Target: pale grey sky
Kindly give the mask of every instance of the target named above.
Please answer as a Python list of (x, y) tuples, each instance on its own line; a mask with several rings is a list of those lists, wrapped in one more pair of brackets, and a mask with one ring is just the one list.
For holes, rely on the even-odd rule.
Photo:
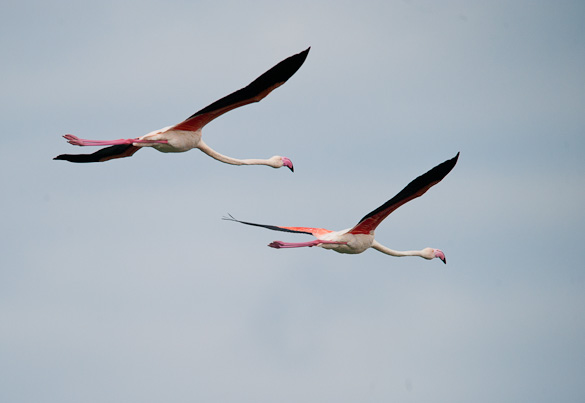
[[(96, 2), (6, 1), (0, 5), (0, 71), (3, 142), (0, 152), (2, 195), (0, 203), (0, 400), (4, 402), (431, 402), (579, 402), (585, 400), (585, 275), (582, 259), (585, 194), (585, 6), (582, 2), (428, 1), (115, 1)], [(295, 171), (223, 165), (196, 150), (173, 156), (146, 149), (128, 159), (84, 166), (51, 160), (57, 154), (80, 152), (60, 137), (69, 132), (83, 138), (110, 139), (136, 136), (178, 122), (217, 99), (245, 85), (279, 61), (308, 47), (313, 47), (304, 65), (287, 83), (260, 102), (230, 112), (203, 129), (206, 142), (221, 153), (240, 158), (266, 158), (277, 153), (293, 159)], [(309, 237), (267, 231), (220, 220), (227, 212), (242, 220), (278, 225), (347, 228), (398, 192), (407, 182), (460, 151), (459, 164), (437, 187), (393, 213), (376, 231), (377, 240), (395, 249), (442, 248), (449, 264), (415, 258), (393, 258), (372, 250), (353, 257), (319, 249), (275, 250), (265, 246), (273, 240), (304, 241)]]

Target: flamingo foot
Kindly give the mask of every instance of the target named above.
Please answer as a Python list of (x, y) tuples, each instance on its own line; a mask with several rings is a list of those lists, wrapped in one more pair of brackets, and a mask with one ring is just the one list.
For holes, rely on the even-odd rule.
[(76, 136), (69, 134), (62, 136), (67, 140), (69, 144), (80, 146), (101, 146), (112, 145), (131, 144), (137, 141), (137, 139), (122, 139), (110, 141), (91, 140), (81, 139)]
[(84, 145), (84, 141), (73, 135), (69, 134), (63, 136), (68, 142), (70, 144), (75, 145), (82, 146)]
[(313, 241), (300, 243), (293, 243), (278, 241), (274, 241), (267, 246), (278, 249), (283, 248), (288, 248), (307, 247), (311, 247), (319, 244), (322, 241), (316, 240)]
[(98, 140), (91, 140), (81, 139), (76, 136), (69, 134), (63, 136), (70, 144), (80, 146), (104, 146), (119, 145), (139, 143), (162, 144), (166, 144), (169, 142), (166, 140), (142, 140), (137, 138), (133, 139), (124, 139), (104, 141)]
[(278, 241), (274, 241), (267, 246), (278, 249), (283, 248), (291, 248), (306, 247), (310, 247), (317, 246), (323, 244), (347, 244), (347, 242), (341, 242), (321, 240), (314, 240), (314, 241), (298, 243), (293, 243)]

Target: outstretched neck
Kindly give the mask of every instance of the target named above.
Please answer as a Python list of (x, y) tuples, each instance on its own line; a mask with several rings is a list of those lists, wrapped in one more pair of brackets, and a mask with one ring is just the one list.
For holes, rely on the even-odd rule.
[(200, 140), (197, 146), (201, 151), (213, 158), (221, 162), (233, 165), (266, 165), (276, 167), (276, 162), (271, 159), (238, 159), (226, 156), (217, 152), (211, 148), (201, 140)]
[(418, 251), (399, 251), (393, 250), (382, 245), (375, 240), (373, 241), (372, 248), (386, 254), (397, 257), (412, 256), (418, 256), (426, 259), (430, 258), (424, 253), (426, 250)]

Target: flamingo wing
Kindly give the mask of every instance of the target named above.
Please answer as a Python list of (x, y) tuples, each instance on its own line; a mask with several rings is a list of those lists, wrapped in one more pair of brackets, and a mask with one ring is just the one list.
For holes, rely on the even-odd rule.
[(195, 131), (201, 128), (214, 119), (223, 114), (235, 108), (255, 102), (259, 102), (271, 92), (286, 82), (303, 64), (308, 54), (310, 47), (304, 51), (294, 55), (282, 61), (260, 76), (247, 86), (228, 95), (216, 101), (192, 115), (184, 121), (170, 128), (169, 130), (174, 130)]
[(455, 157), (440, 164), (430, 170), (412, 181), (401, 191), (398, 194), (376, 209), (372, 211), (362, 218), (357, 225), (350, 230), (349, 233), (356, 234), (371, 234), (384, 219), (395, 210), (404, 204), (422, 195), (433, 186), (440, 182), (454, 167), (459, 157), (459, 152)]
[(289, 227), (268, 225), (246, 222), (238, 220), (233, 217), (230, 214), (229, 217), (224, 217), (221, 219), (237, 222), (248, 225), (261, 227), (272, 230), (277, 231), (293, 233), (298, 233), (307, 234), (315, 236), (321, 234), (332, 232), (332, 231), (320, 228), (300, 227)]
[(54, 160), (65, 160), (70, 162), (79, 163), (101, 162), (119, 158), (130, 157), (141, 147), (136, 147), (131, 144), (125, 144), (123, 145), (116, 145), (104, 148), (90, 154), (62, 154), (54, 158)]

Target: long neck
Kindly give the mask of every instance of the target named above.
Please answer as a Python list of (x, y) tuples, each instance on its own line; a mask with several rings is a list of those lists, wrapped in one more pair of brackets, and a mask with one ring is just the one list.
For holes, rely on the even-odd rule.
[(415, 256), (424, 257), (422, 253), (422, 251), (399, 251), (393, 250), (382, 245), (375, 240), (374, 240), (372, 245), (372, 249), (373, 248), (385, 254), (397, 257), (411, 256)]
[(243, 159), (243, 160), (230, 157), (221, 154), (212, 149), (206, 144), (201, 139), (197, 146), (201, 151), (213, 158), (221, 162), (233, 165), (263, 165), (274, 166), (270, 160), (262, 159)]

